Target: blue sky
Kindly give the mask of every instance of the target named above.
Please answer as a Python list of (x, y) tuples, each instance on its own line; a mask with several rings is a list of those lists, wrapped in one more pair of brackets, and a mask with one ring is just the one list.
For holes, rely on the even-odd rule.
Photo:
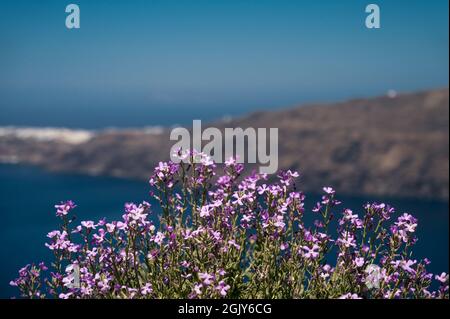
[[(48, 124), (75, 125), (61, 120), (66, 115), (83, 117), (84, 112), (95, 110), (124, 113), (128, 110), (137, 117), (142, 111), (154, 113), (149, 122), (170, 122), (169, 113), (185, 111), (218, 115), (296, 104), (311, 101), (329, 101), (382, 94), (389, 89), (408, 91), (448, 86), (448, 0), (423, 1), (403, 0), (372, 1), (381, 7), (381, 30), (369, 30), (364, 27), (365, 7), (371, 1), (351, 0), (342, 1), (318, 0), (155, 0), (139, 1), (111, 0), (47, 1), (0, 0), (0, 124), (34, 124), (33, 114), (48, 113)], [(65, 29), (65, 6), (71, 2), (79, 5), (81, 10), (81, 30)]]

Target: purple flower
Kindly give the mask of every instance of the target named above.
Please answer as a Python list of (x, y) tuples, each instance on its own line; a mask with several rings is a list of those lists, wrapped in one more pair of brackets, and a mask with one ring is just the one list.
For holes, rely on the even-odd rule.
[(318, 257), (319, 255), (319, 251), (320, 247), (319, 246), (314, 244), (311, 248), (307, 246), (303, 246), (300, 248), (304, 251), (300, 253), (304, 256), (302, 257), (304, 257), (308, 259), (314, 259)]
[(68, 238), (68, 235), (66, 231), (63, 231), (61, 234), (58, 230), (57, 232), (51, 232), (46, 236), (52, 238), (52, 242), (50, 244), (46, 243), (45, 242), (45, 246), (49, 248), (51, 250), (66, 250), (66, 249), (71, 252), (75, 252), (78, 250), (79, 246), (70, 242), (67, 238)]
[(214, 275), (212, 275), (208, 273), (204, 272), (206, 273), (200, 273), (198, 274), (200, 279), (206, 287), (212, 284), (214, 280)]
[(93, 237), (97, 243), (97, 244), (101, 244), (104, 240), (105, 234), (105, 230), (103, 229), (99, 229), (98, 232), (98, 234), (94, 234)]
[(234, 247), (238, 250), (240, 250), (241, 246), (240, 248), (240, 245), (235, 242), (235, 240), (230, 240), (229, 239), (228, 244)]
[(27, 265), (21, 268), (18, 272), (20, 277), (25, 277), (28, 273), (28, 271), (31, 265), (29, 264), (27, 264)]
[(278, 228), (281, 232), (285, 227), (284, 217), (281, 215), (276, 215), (275, 218), (274, 223), (273, 225)]
[(194, 286), (194, 290), (195, 294), (200, 295), (202, 294), (202, 290), (203, 286), (202, 284), (195, 284)]
[(113, 223), (107, 223), (106, 226), (107, 232), (112, 233), (113, 233), (116, 227), (117, 226)]
[(209, 217), (210, 215), (211, 209), (209, 205), (205, 205), (204, 207), (203, 205), (200, 211), (200, 217)]
[(93, 221), (82, 221), (81, 223), (81, 227), (82, 226), (87, 229), (95, 229), (95, 225)]
[(154, 242), (159, 245), (161, 245), (163, 242), (165, 238), (165, 235), (161, 232), (157, 232), (156, 236), (154, 238)]
[(61, 204), (53, 206), (57, 209), (56, 213), (56, 216), (60, 217), (65, 216), (73, 209), (77, 206), (75, 204), (73, 201), (69, 200), (70, 201), (62, 202), (61, 203)]
[(244, 205), (243, 200), (247, 197), (241, 192), (237, 192), (233, 194), (233, 197), (237, 200), (233, 201), (233, 204), (237, 204), (236, 203), (241, 206), (243, 206)]
[(337, 243), (344, 246), (348, 248), (352, 247), (356, 247), (356, 242), (353, 234), (347, 231), (343, 231), (345, 232), (342, 232), (341, 236), (337, 241)]
[(312, 210), (315, 214), (316, 213), (320, 212), (321, 208), (322, 208), (321, 203), (317, 202), (315, 206)]
[(211, 157), (204, 155), (201, 159), (201, 163), (205, 166), (210, 166), (214, 165), (214, 161), (211, 158)]
[(45, 264), (44, 262), (40, 262), (39, 265), (40, 270), (44, 271), (48, 270), (48, 268)]
[(153, 291), (153, 289), (151, 283), (146, 283), (141, 289), (141, 294), (144, 295), (148, 295), (152, 293)]
[(221, 296), (224, 297), (226, 296), (228, 291), (231, 287), (224, 282), (223, 280), (219, 282), (218, 286), (216, 286), (216, 290), (218, 290)]
[(411, 215), (405, 213), (401, 216), (400, 216), (395, 224), (391, 226), (391, 231), (394, 235), (399, 237), (403, 242), (415, 242), (411, 235), (415, 232), (417, 225), (417, 219), (416, 219)]
[(347, 221), (349, 222), (357, 228), (362, 228), (363, 224), (363, 222), (359, 219), (357, 214), (353, 214), (353, 211), (349, 209), (345, 209), (343, 214), (343, 218), (340, 222), (340, 225), (342, 225)]
[(269, 190), (269, 189), (266, 184), (262, 184), (264, 185), (258, 187), (257, 190), (259, 195), (261, 195), (265, 193), (265, 192)]
[(233, 166), (236, 164), (236, 159), (232, 157), (231, 157), (227, 160), (226, 160), (224, 164), (228, 167)]
[(126, 203), (125, 206), (125, 213), (123, 216), (123, 220), (129, 225), (134, 225), (139, 224), (137, 225), (143, 226), (147, 225), (149, 222), (147, 221), (148, 209), (150, 208), (150, 204), (146, 202), (144, 202), (138, 206), (136, 204), (132, 203)]
[(441, 275), (437, 275), (436, 274), (435, 279), (443, 284), (445, 284), (449, 279), (449, 275), (444, 272), (442, 272)]
[(411, 266), (415, 265), (418, 262), (415, 260), (408, 260), (406, 261), (402, 261), (401, 266), (402, 269), (412, 274), (415, 274), (416, 272)]
[(392, 207), (383, 203), (380, 204), (374, 203), (370, 204), (367, 204), (365, 207), (366, 211), (370, 214), (374, 213), (378, 215), (384, 220), (389, 220), (391, 216), (395, 211), (396, 210)]
[(73, 292), (69, 292), (67, 293), (60, 293), (59, 296), (60, 299), (69, 299), (73, 294)]
[(120, 230), (127, 230), (128, 227), (126, 223), (119, 221), (116, 223), (116, 227)]
[(360, 257), (356, 257), (354, 260), (354, 265), (355, 263), (356, 267), (361, 267), (363, 266), (365, 262), (364, 258)]
[(293, 180), (299, 176), (298, 172), (293, 172), (290, 170), (286, 171), (281, 171), (279, 175), (277, 176), (280, 178), (280, 182), (285, 185), (288, 186), (293, 182)]

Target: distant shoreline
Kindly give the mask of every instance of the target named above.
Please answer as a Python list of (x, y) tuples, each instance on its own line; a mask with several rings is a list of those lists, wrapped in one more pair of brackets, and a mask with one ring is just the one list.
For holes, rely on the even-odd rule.
[[(224, 119), (209, 123), (221, 131), (226, 127), (277, 127), (279, 131), (279, 161), (281, 169), (294, 169), (304, 173), (301, 178), (305, 191), (316, 191), (325, 185), (333, 185), (343, 193), (374, 196), (415, 197), (448, 200), (449, 186), (449, 89), (442, 89), (409, 94), (398, 93), (369, 99), (359, 99), (325, 105), (309, 105), (270, 112), (262, 111), (226, 121)], [(27, 128), (25, 127), (0, 127), (0, 162), (32, 164), (53, 172), (74, 172), (92, 176), (111, 176), (145, 181), (159, 161), (168, 160), (171, 146), (168, 127), (160, 126), (135, 129), (75, 130), (63, 128)], [(255, 167), (248, 164), (247, 169), (251, 170)]]

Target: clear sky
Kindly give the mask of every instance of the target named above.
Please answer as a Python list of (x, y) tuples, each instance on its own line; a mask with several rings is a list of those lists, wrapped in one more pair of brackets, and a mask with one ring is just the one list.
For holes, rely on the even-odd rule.
[[(376, 1), (348, 0), (342, 1), (320, 0), (133, 0), (48, 0), (42, 1), (0, 0), (0, 124), (30, 124), (83, 126), (88, 112), (98, 110), (137, 117), (144, 112), (153, 116), (142, 117), (150, 124), (184, 121), (181, 112), (215, 116), (290, 105), (311, 101), (329, 101), (382, 94), (389, 89), (408, 91), (448, 86), (449, 47), (448, 0), (390, 0)], [(365, 5), (374, 2), (381, 7), (381, 30), (365, 29)], [(68, 30), (65, 26), (65, 7), (70, 3), (79, 4), (81, 11), (81, 30)], [(100, 125), (119, 125), (120, 121), (112, 115)], [(47, 124), (41, 116), (38, 124), (36, 116), (46, 113)], [(79, 116), (76, 121), (62, 120)]]

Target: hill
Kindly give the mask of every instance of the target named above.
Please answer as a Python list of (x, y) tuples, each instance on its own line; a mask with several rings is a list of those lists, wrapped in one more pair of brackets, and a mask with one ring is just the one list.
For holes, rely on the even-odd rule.
[[(319, 191), (323, 185), (331, 185), (344, 194), (414, 197), (448, 199), (449, 187), (449, 89), (398, 95), (394, 97), (385, 96), (368, 99), (359, 99), (338, 103), (315, 105), (307, 105), (275, 111), (259, 112), (227, 122), (211, 123), (217, 127), (260, 127), (279, 127), (279, 160), (280, 168), (298, 169), (302, 174), (302, 189), (309, 191)], [(141, 129), (127, 130), (111, 130), (96, 132), (76, 132), (84, 138), (73, 139), (59, 138), (57, 133), (50, 138), (37, 138), (31, 134), (20, 134), (21, 130), (16, 128), (0, 134), (0, 160), (39, 165), (53, 171), (65, 171), (78, 172), (94, 175), (108, 175), (131, 178), (147, 178), (158, 161), (168, 159), (171, 143), (168, 129), (152, 130)]]

